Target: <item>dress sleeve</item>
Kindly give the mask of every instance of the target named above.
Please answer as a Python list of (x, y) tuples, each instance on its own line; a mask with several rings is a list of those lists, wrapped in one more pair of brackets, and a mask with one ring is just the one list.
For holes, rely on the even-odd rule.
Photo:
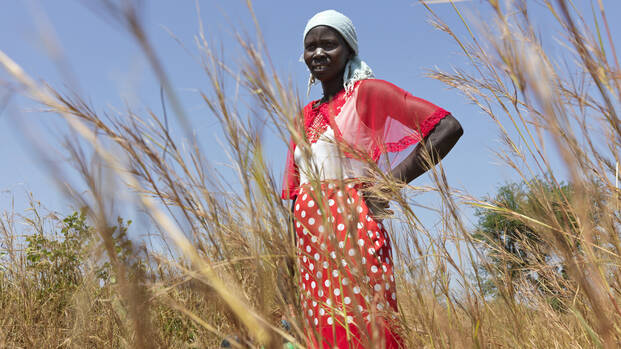
[(300, 182), (299, 175), (299, 171), (297, 166), (295, 162), (294, 154), (296, 146), (292, 138), (290, 142), (288, 151), (283, 179), (283, 183), (281, 197), (283, 199), (293, 199), (297, 196), (299, 189)]
[(440, 120), (451, 113), (423, 99), (414, 96), (408, 92), (386, 81), (377, 79), (369, 79), (361, 82), (357, 90), (356, 110), (362, 122), (370, 129), (374, 136), (375, 148), (372, 156), (376, 160), (382, 152), (399, 152), (418, 142), (426, 136)]

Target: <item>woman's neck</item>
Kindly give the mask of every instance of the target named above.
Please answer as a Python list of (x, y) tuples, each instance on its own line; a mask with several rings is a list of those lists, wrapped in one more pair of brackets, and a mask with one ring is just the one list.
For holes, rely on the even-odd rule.
[(328, 82), (324, 83), (322, 81), (323, 94), (323, 98), (321, 99), (321, 103), (330, 101), (330, 100), (344, 88), (344, 83), (342, 75), (340, 78), (332, 80)]

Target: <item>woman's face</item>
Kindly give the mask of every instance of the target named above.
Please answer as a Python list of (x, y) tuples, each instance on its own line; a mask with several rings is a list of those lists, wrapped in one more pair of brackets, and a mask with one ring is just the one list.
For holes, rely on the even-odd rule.
[(310, 30), (307, 34), (304, 40), (304, 60), (309, 69), (314, 77), (323, 83), (342, 78), (345, 66), (352, 54), (351, 50), (349, 46), (337, 31), (327, 26), (317, 26)]

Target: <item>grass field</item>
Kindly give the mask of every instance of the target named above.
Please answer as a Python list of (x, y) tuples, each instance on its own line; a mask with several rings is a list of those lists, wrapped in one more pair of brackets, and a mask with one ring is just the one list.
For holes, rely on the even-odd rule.
[[(261, 43), (238, 38), (246, 54), (242, 65), (231, 67), (221, 60), (201, 32), (196, 41), (209, 86), (202, 94), (205, 103), (221, 124), (235, 179), (212, 172), (205, 150), (196, 139), (182, 106), (132, 7), (117, 7), (105, 0), (101, 10), (118, 21), (143, 50), (169, 104), (169, 116), (183, 128), (184, 140), (173, 138), (162, 115), (126, 113), (99, 115), (80, 95), (68, 95), (36, 81), (0, 50), (0, 63), (22, 92), (64, 120), (73, 133), (66, 141), (66, 150), (89, 192), (74, 196), (79, 212), (59, 218), (34, 200), (28, 212), (5, 212), (0, 219), (0, 347), (19, 348), (156, 348), (216, 348), (227, 334), (237, 334), (233, 347), (281, 348), (284, 339), (304, 348), (297, 305), (286, 300), (296, 299), (295, 274), (290, 265), (295, 255), (288, 204), (280, 200), (280, 185), (268, 167), (261, 137), (253, 125), (253, 118), (266, 117), (284, 142), (291, 135), (301, 144), (305, 143), (299, 131), (300, 101), (293, 87), (271, 69)], [(497, 159), (524, 181), (528, 197), (513, 206), (499, 200), (471, 196), (451, 188), (440, 165), (432, 169), (433, 187), (402, 187), (377, 171), (375, 180), (398, 213), (392, 225), (400, 233), (395, 252), (400, 317), (396, 320), (409, 348), (616, 348), (621, 346), (621, 221), (618, 179), (621, 132), (621, 72), (604, 5), (595, 0), (592, 14), (578, 13), (570, 1), (541, 0), (562, 34), (553, 45), (543, 45), (524, 1), (487, 1), (495, 17), (484, 22), (445, 23), (428, 8), (434, 26), (445, 32), (468, 59), (469, 66), (429, 74), (462, 94), (493, 120), (504, 143), (496, 152)], [(136, 207), (150, 216), (163, 248), (154, 250), (128, 236), (132, 217), (115, 218), (110, 209), (116, 199), (111, 183), (119, 183), (135, 197)], [(421, 226), (407, 199), (420, 191), (434, 191), (441, 199), (441, 234)], [(464, 207), (515, 223), (494, 240), (463, 223)], [(222, 86), (232, 75), (257, 114), (240, 113), (238, 101)], [(563, 171), (550, 165), (549, 152), (559, 152)], [(465, 25), (470, 36), (458, 38), (452, 28)], [(549, 52), (562, 50), (565, 61), (557, 62)], [(290, 333), (281, 328), (282, 317), (293, 325)], [(559, 189), (570, 182), (571, 192)], [(61, 176), (53, 167), (49, 176)], [(508, 238), (516, 249), (507, 248)]]

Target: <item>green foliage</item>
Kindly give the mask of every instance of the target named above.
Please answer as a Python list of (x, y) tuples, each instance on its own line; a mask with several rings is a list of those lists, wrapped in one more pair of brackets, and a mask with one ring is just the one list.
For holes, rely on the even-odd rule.
[[(503, 210), (479, 209), (474, 213), (478, 218), (477, 232), (473, 235), (484, 249), (485, 260), (481, 269), (484, 275), (488, 276), (483, 285), (484, 291), (490, 294), (497, 294), (498, 290), (492, 276), (496, 276), (513, 285), (524, 280), (529, 282), (550, 299), (550, 304), (557, 309), (561, 308), (559, 301), (552, 290), (557, 289), (550, 284), (567, 279), (565, 268), (560, 257), (552, 252), (547, 228), (524, 218), (525, 217), (557, 226), (567, 232), (569, 236), (575, 236), (575, 218), (567, 208), (572, 198), (573, 189), (570, 183), (557, 185), (547, 180), (537, 178), (528, 182), (510, 183), (500, 187), (492, 201)], [(567, 242), (577, 249), (580, 244), (575, 240), (568, 239)]]
[(40, 298), (51, 296), (61, 297), (65, 294), (74, 290), (80, 283), (82, 279), (82, 269), (92, 235), (92, 228), (87, 225), (84, 213), (75, 212), (62, 220), (60, 235), (48, 236), (41, 233), (26, 237), (27, 245), (26, 250), (27, 270), (34, 272)]

